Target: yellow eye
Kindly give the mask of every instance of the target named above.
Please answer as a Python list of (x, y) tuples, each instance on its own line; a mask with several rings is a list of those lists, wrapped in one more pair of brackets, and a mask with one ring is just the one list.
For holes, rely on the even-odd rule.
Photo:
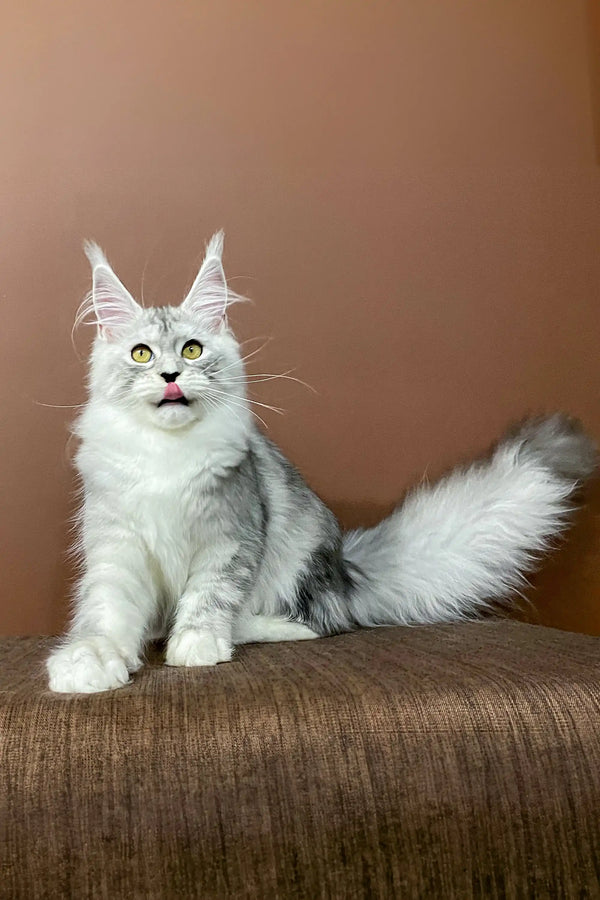
[(201, 356), (203, 348), (199, 342), (194, 340), (189, 340), (184, 345), (181, 352), (181, 355), (188, 360), (196, 360)]
[(133, 348), (131, 352), (131, 356), (134, 361), (138, 363), (146, 363), (150, 361), (154, 355), (149, 347), (143, 344), (138, 344)]

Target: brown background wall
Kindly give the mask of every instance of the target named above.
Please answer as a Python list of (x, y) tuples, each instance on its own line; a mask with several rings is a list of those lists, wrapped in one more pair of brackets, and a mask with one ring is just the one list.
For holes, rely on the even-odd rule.
[[(61, 628), (65, 618), (67, 519), (73, 485), (65, 444), (73, 410), (44, 406), (82, 403), (84, 368), (70, 345), (71, 318), (89, 280), (80, 240), (89, 235), (103, 244), (121, 276), (135, 293), (143, 280), (146, 303), (177, 302), (195, 272), (205, 239), (219, 226), (227, 229), (226, 264), (235, 286), (256, 300), (233, 317), (240, 337), (271, 336), (274, 340), (251, 361), (254, 373), (294, 369), (319, 395), (289, 383), (272, 384), (259, 398), (286, 406), (287, 416), (267, 415), (272, 434), (348, 524), (373, 520), (426, 471), (430, 476), (484, 448), (510, 420), (529, 410), (564, 408), (583, 418), (600, 437), (599, 377), (600, 189), (595, 138), (599, 132), (596, 5), (570, 0), (456, 0), (452, 3), (377, 0), (153, 2), (7, 0), (3, 5), (0, 57), (0, 197), (2, 460), (0, 466), (2, 573), (1, 633), (49, 632)], [(536, 599), (543, 622), (600, 632), (598, 497), (565, 554), (545, 572)], [(76, 342), (84, 355), (88, 334)]]

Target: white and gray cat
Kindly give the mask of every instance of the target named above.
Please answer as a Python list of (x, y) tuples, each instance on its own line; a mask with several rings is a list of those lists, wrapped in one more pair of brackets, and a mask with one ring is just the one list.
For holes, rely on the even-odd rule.
[(389, 518), (373, 528), (342, 534), (335, 518), (278, 449), (256, 426), (246, 398), (246, 377), (239, 344), (227, 324), (227, 306), (238, 298), (228, 291), (221, 261), (223, 240), (221, 232), (210, 240), (202, 267), (186, 299), (178, 307), (142, 308), (129, 294), (96, 244), (85, 245), (93, 270), (93, 289), (79, 316), (92, 313), (97, 326), (90, 367), (89, 399), (75, 427), (80, 442), (75, 464), (84, 484), (78, 543), (82, 564), (70, 631), (47, 661), (51, 689), (60, 692), (94, 692), (119, 688), (141, 665), (146, 641), (165, 636), (167, 666), (205, 666), (230, 660), (235, 644), (258, 641), (300, 640), (347, 631), (363, 626), (449, 622), (475, 616), (514, 593), (541, 554), (567, 525), (574, 491), (596, 468), (595, 446), (576, 423), (562, 415), (528, 420), (499, 443), (488, 459), (451, 473), (435, 486), (416, 489)]

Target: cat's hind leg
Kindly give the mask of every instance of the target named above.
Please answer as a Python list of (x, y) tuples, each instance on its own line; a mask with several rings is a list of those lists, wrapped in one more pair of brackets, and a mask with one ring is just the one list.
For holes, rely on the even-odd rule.
[(320, 636), (306, 625), (277, 616), (242, 613), (233, 621), (233, 644), (268, 642), (296, 641), (316, 638)]

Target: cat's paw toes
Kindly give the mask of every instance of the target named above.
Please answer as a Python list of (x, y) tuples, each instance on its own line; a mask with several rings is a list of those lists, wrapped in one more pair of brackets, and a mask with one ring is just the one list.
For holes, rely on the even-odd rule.
[(225, 639), (215, 635), (210, 631), (201, 629), (189, 628), (173, 634), (168, 643), (165, 663), (170, 666), (184, 666), (188, 667), (213, 665), (230, 660), (232, 655), (232, 645)]
[(53, 652), (46, 663), (49, 676), (49, 687), (53, 692), (88, 693), (112, 690), (121, 687), (129, 681), (129, 673), (138, 669), (142, 662), (136, 657), (126, 658), (110, 639), (102, 637), (92, 637), (71, 640)]

